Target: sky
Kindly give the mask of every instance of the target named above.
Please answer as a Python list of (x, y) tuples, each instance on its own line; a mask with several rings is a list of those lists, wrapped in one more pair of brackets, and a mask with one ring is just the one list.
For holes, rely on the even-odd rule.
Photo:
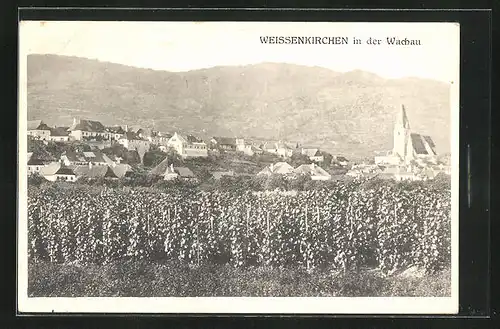
[[(239, 22), (128, 22), (56, 21), (45, 22), (23, 21), (20, 25), (20, 54), (52, 54), (82, 57), (138, 67), (179, 72), (216, 66), (257, 64), (263, 62), (279, 62), (328, 68), (338, 72), (365, 70), (387, 78), (414, 77), (427, 78), (447, 82), (459, 80), (459, 25), (454, 23), (331, 23)], [(293, 45), (261, 44), (260, 36), (332, 36), (349, 37), (349, 45)], [(421, 40), (421, 46), (409, 46), (369, 45), (364, 42), (370, 38), (381, 39), (384, 44), (387, 37), (395, 37)], [(353, 37), (361, 39), (364, 43), (360, 45), (352, 44)]]

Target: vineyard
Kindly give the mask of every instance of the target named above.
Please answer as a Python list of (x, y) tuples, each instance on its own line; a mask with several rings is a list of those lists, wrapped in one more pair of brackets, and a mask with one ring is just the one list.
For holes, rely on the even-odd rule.
[(450, 264), (451, 251), (450, 240), (450, 192), (430, 189), (420, 186), (409, 188), (390, 186), (363, 187), (353, 184), (340, 184), (334, 188), (285, 194), (279, 193), (254, 193), (250, 191), (235, 193), (216, 191), (207, 192), (192, 190), (162, 192), (144, 189), (103, 189), (97, 193), (86, 193), (76, 188), (65, 190), (29, 188), (28, 230), (29, 256), (31, 260), (58, 263), (105, 264), (121, 260), (177, 260), (191, 265), (214, 264), (230, 264), (236, 267), (256, 266), (317, 268), (330, 267), (345, 270), (369, 266), (377, 267), (386, 274), (411, 266), (417, 266), (429, 272), (435, 272)]

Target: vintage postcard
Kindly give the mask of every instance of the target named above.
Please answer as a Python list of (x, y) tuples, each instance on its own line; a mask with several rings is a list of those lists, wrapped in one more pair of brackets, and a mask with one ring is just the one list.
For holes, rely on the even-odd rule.
[(19, 27), (19, 143), (18, 312), (37, 312), (313, 314), (449, 314), (458, 313), (458, 248), (459, 24), (450, 23), (246, 22), (21, 21)]

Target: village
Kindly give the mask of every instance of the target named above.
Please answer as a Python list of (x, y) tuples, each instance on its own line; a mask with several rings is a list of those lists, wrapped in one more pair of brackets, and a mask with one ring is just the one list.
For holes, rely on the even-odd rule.
[[(216, 137), (206, 140), (176, 132), (166, 133), (147, 128), (132, 126), (105, 126), (101, 122), (75, 118), (72, 125), (68, 127), (50, 127), (41, 120), (29, 121), (27, 129), (29, 142), (47, 146), (56, 145), (63, 151), (53, 157), (41, 156), (38, 151), (28, 150), (27, 171), (28, 175), (39, 175), (49, 181), (62, 181), (73, 182), (83, 179), (103, 179), (116, 180), (130, 175), (138, 170), (165, 180), (179, 180), (195, 181), (208, 175), (211, 179), (218, 180), (225, 176), (266, 176), (279, 175), (292, 179), (303, 176), (319, 181), (337, 180), (343, 178), (380, 178), (401, 181), (430, 180), (441, 174), (450, 175), (449, 159), (438, 156), (432, 138), (412, 131), (404, 106), (401, 107), (396, 115), (394, 126), (393, 149), (382, 156), (375, 156), (371, 161), (351, 161), (340, 155), (333, 155), (318, 148), (285, 141), (266, 141), (250, 139), (242, 137)], [(225, 162), (213, 160), (223, 158)]]

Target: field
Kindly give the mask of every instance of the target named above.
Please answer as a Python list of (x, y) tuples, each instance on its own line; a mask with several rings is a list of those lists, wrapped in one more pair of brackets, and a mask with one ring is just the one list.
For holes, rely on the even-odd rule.
[[(28, 213), (30, 276), (30, 294), (47, 296), (55, 293), (75, 295), (129, 295), (134, 293), (122, 291), (126, 286), (142, 296), (159, 295), (185, 296), (190, 295), (332, 295), (449, 294), (449, 277), (450, 255), (450, 192), (421, 186), (364, 186), (355, 182), (348, 184), (339, 184), (333, 188), (293, 193), (268, 193), (185, 190), (124, 189), (69, 187), (30, 188)], [(399, 274), (409, 268), (418, 268), (423, 274), (423, 278), (410, 280)], [(93, 284), (81, 285), (86, 280), (98, 280), (102, 289), (97, 292), (88, 291)], [(420, 288), (429, 285), (429, 281), (441, 283), (430, 291)], [(61, 280), (66, 286), (50, 285), (55, 280)], [(126, 277), (135, 279), (128, 283)]]

